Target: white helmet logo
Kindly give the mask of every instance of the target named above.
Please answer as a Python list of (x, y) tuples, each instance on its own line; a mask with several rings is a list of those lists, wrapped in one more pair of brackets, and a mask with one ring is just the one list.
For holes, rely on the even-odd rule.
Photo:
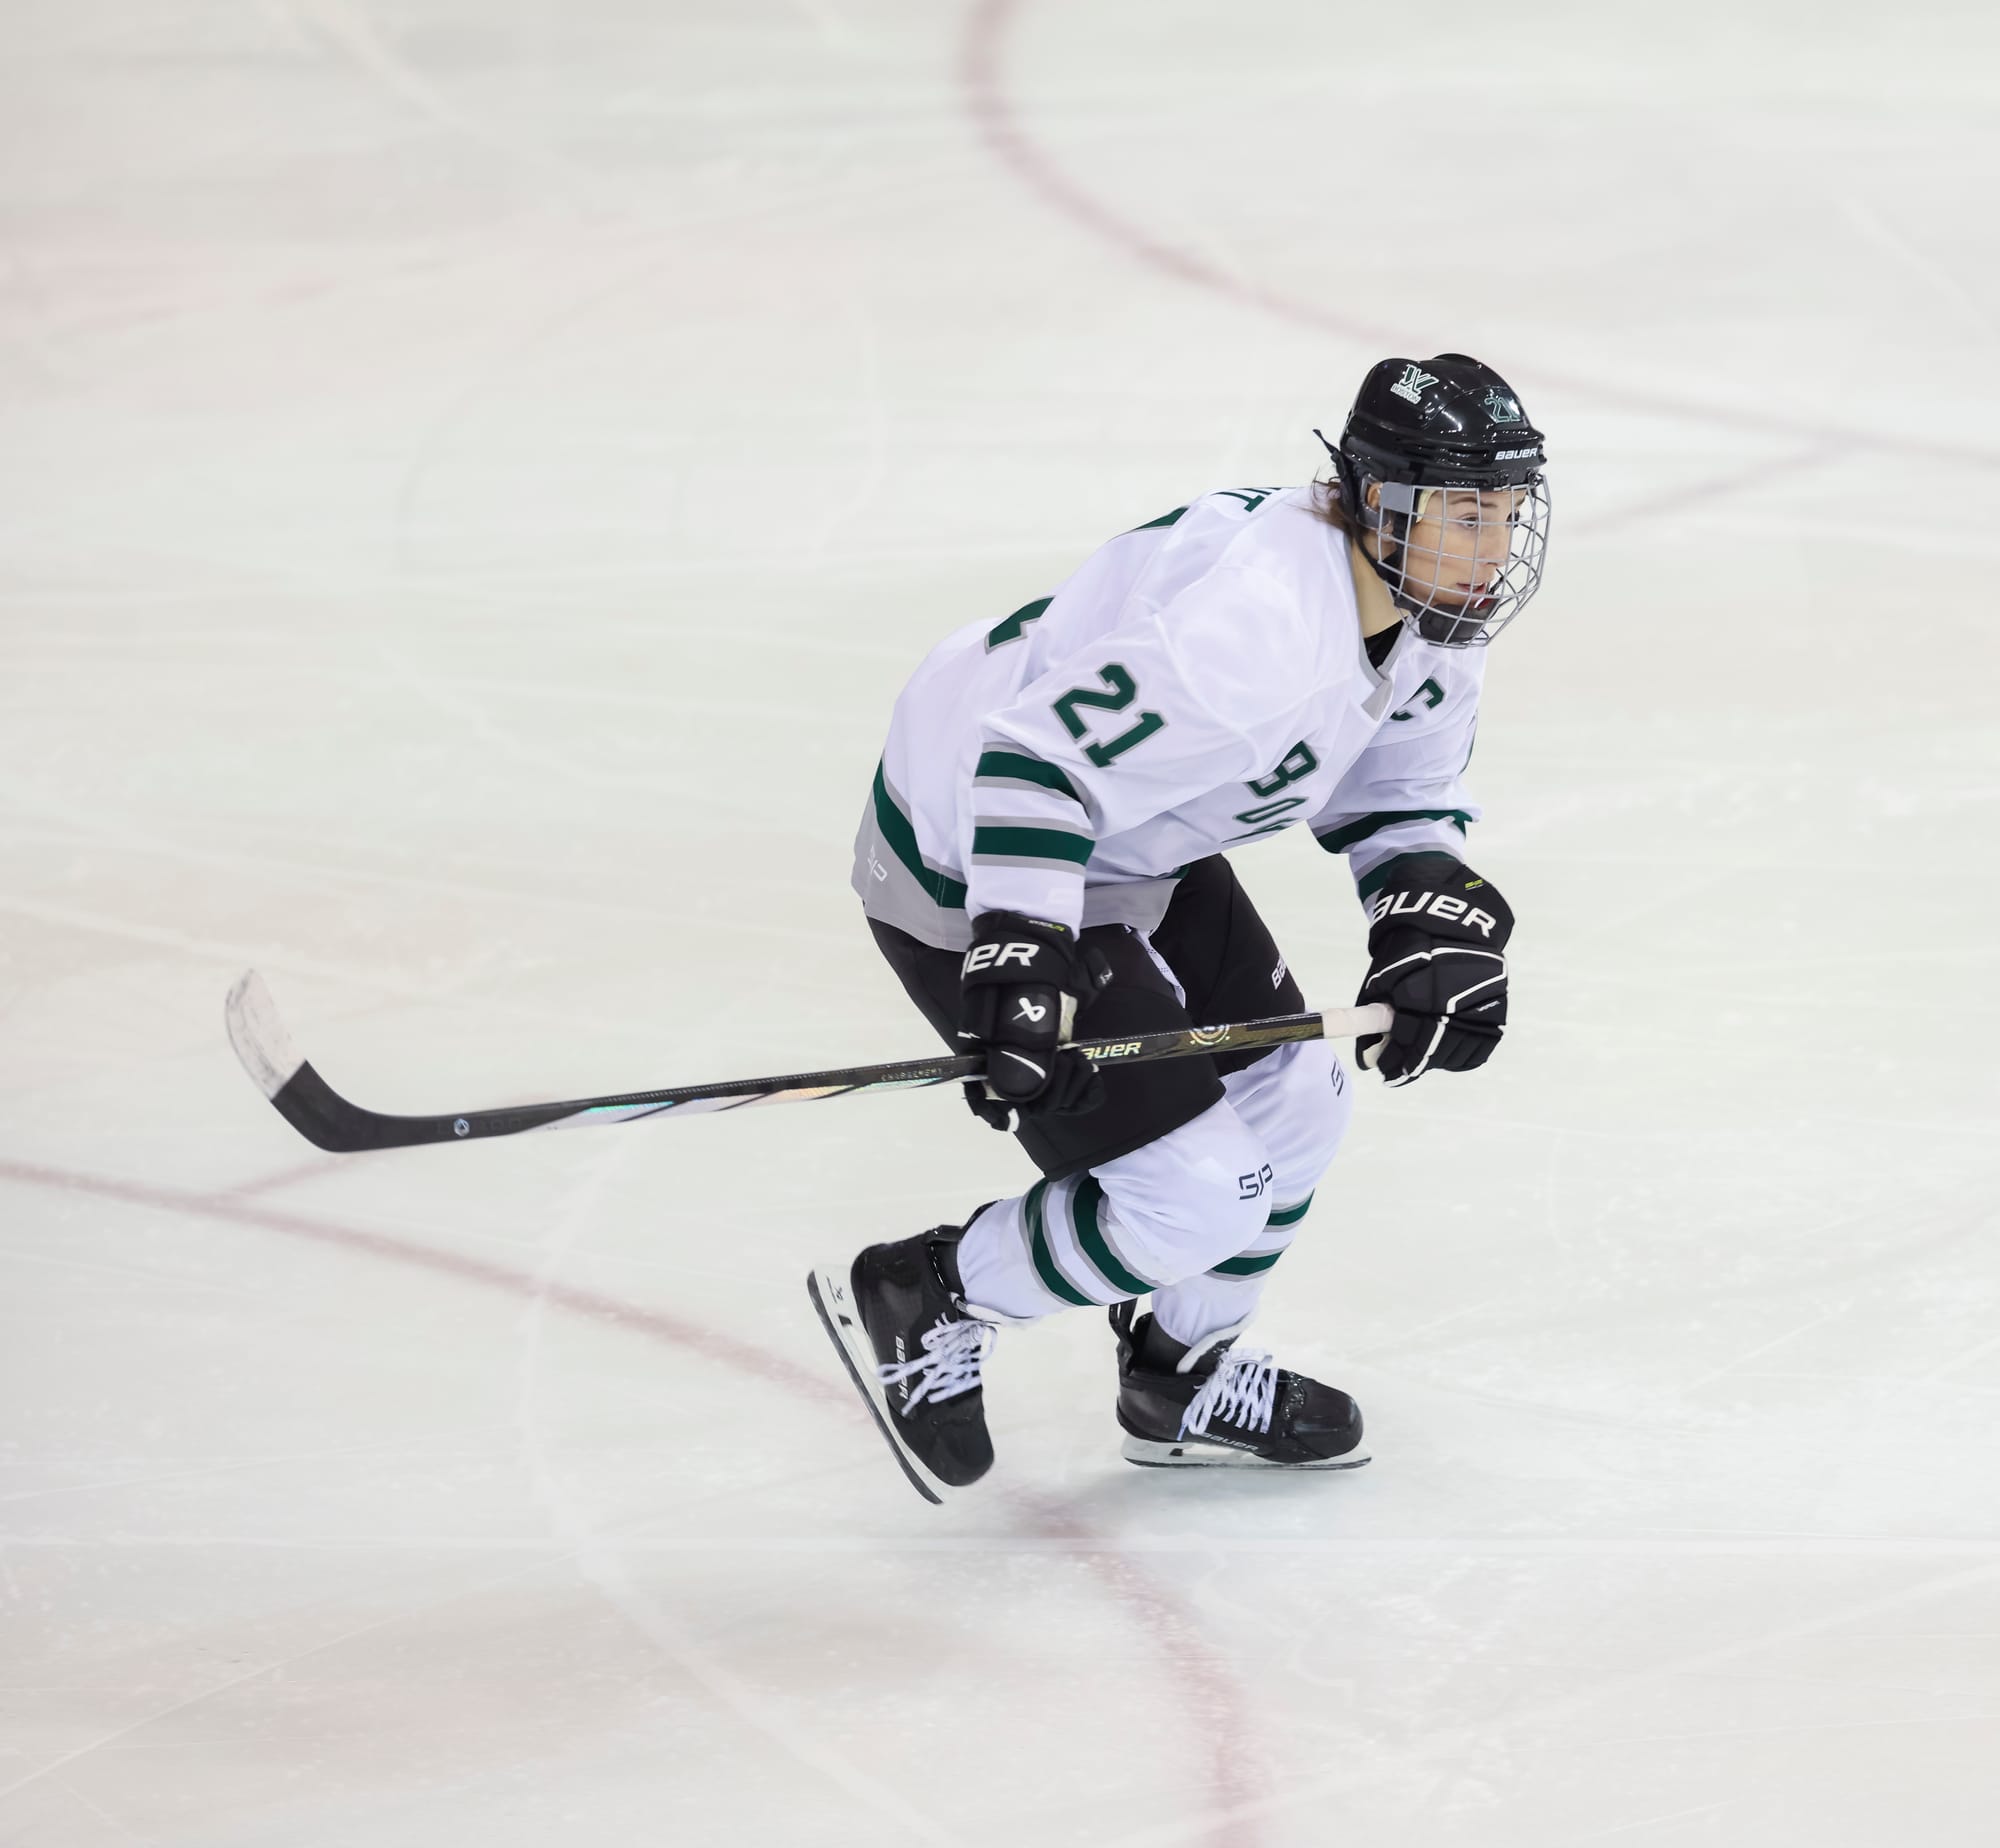
[(1438, 382), (1436, 376), (1422, 371), (1416, 364), (1405, 364), (1401, 379), (1389, 388), (1392, 394), (1400, 397), (1413, 404), (1420, 403), (1423, 391)]

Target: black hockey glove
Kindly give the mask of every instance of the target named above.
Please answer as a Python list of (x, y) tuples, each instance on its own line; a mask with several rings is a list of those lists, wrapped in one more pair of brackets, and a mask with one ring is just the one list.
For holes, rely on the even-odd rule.
[(1387, 1002), (1396, 1012), (1391, 1033), (1359, 1037), (1356, 1052), (1364, 1068), (1373, 1065), (1392, 1086), (1411, 1082), (1429, 1070), (1465, 1071), (1483, 1064), (1503, 1035), (1507, 1012), (1507, 968), (1504, 950), (1515, 922), (1510, 907), (1494, 888), (1449, 854), (1412, 854), (1393, 865), (1391, 881), (1369, 901), (1371, 966), (1358, 996), (1360, 1003)]
[(1103, 1102), (1103, 1084), (1092, 1065), (1066, 1046), (1076, 1013), (1110, 980), (1110, 967), (1100, 951), (1084, 945), (1065, 927), (999, 911), (980, 914), (973, 923), (974, 939), (962, 962), (959, 1040), (967, 1051), (983, 1049), (989, 1062), (986, 1079), (965, 1084), (967, 1101), (974, 1113), (999, 1130), (1012, 1128), (1011, 1114), (1081, 1114)]

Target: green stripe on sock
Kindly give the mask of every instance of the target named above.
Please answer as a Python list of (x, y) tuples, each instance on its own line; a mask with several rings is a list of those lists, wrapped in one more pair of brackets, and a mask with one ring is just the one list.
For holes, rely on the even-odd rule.
[(1136, 1296), (1150, 1292), (1155, 1286), (1126, 1269), (1112, 1251), (1101, 1230), (1099, 1208), (1103, 1198), (1103, 1188), (1093, 1177), (1086, 1175), (1079, 1185), (1072, 1204), (1072, 1213), (1079, 1244), (1087, 1256), (1113, 1286), (1129, 1295)]
[(1275, 1265), (1285, 1253), (1275, 1252), (1232, 1258), (1212, 1267), (1210, 1274), (1233, 1277), (1246, 1277), (1260, 1274)]
[(975, 858), (984, 855), (1049, 860), (1085, 865), (1091, 857), (1095, 843), (1089, 838), (1050, 829), (996, 826), (975, 828), (971, 851)]
[(1293, 1206), (1279, 1209), (1271, 1213), (1267, 1221), (1268, 1226), (1288, 1226), (1296, 1224), (1304, 1218), (1312, 1203), (1313, 1196), (1309, 1194), (1305, 1200)]
[(992, 777), (1030, 783), (1081, 802), (1082, 798), (1068, 777), (1056, 767), (1031, 757), (1007, 751), (989, 750), (982, 753), (975, 766), (975, 778)]
[(1077, 1291), (1062, 1275), (1055, 1265), (1047, 1241), (1043, 1218), (1043, 1201), (1048, 1184), (1045, 1180), (1036, 1182), (1025, 1197), (1024, 1208), (1030, 1236), (1031, 1256), (1040, 1280), (1051, 1293), (1074, 1306), (1083, 1307), (1093, 1306), (1090, 1298)]

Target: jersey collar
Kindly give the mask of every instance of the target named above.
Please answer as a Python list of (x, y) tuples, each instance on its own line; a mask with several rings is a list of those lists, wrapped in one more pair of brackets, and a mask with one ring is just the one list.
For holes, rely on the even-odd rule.
[[(1361, 708), (1372, 719), (1381, 720), (1391, 702), (1397, 663), (1407, 643), (1409, 630), (1387, 589), (1366, 558), (1361, 555), (1357, 542), (1347, 541), (1347, 561), (1355, 592), (1358, 621), (1357, 658), (1368, 691)], [(1378, 665), (1368, 657), (1366, 638), (1386, 631), (1393, 626), (1402, 629)]]

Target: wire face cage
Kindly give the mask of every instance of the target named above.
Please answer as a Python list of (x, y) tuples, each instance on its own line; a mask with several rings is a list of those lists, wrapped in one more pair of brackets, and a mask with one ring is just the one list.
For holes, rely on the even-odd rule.
[(1547, 547), (1551, 500), (1546, 479), (1539, 474), (1514, 487), (1430, 486), (1383, 480), (1368, 483), (1379, 505), (1363, 505), (1379, 551), (1375, 563), (1396, 601), (1424, 640), (1451, 647), (1485, 646), (1525, 605), (1540, 586)]

